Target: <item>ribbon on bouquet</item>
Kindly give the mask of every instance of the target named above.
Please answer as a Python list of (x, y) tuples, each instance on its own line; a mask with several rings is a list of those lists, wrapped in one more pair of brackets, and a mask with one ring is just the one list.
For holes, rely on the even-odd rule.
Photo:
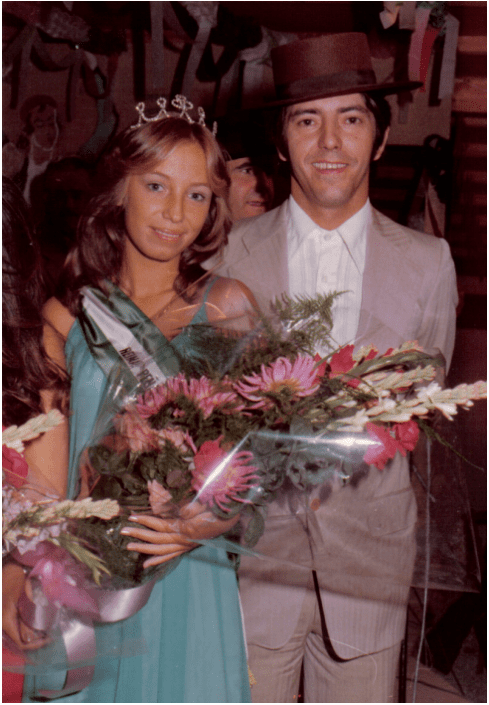
[(68, 667), (63, 688), (59, 690), (39, 690), (41, 697), (58, 698), (78, 692), (90, 684), (94, 674), (97, 651), (94, 623), (112, 623), (129, 618), (138, 612), (147, 603), (155, 583), (163, 576), (159, 575), (144, 585), (121, 590), (108, 590), (96, 588), (89, 588), (85, 591), (93, 601), (98, 612), (96, 618), (90, 609), (76, 614), (72, 609), (60, 610), (54, 603), (49, 601), (38, 584), (33, 601), (23, 592), (18, 604), (20, 617), (24, 623), (33, 629), (47, 633), (57, 624), (60, 628), (66, 654)]

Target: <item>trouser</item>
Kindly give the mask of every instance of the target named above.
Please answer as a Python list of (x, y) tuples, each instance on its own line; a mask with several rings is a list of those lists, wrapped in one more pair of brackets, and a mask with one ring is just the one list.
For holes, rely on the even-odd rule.
[(315, 703), (338, 702), (365, 703), (369, 702), (382, 703), (397, 702), (395, 691), (400, 649), (400, 643), (381, 651), (341, 662), (334, 661), (327, 653), (324, 645), (317, 602), (313, 592), (308, 591), (296, 629), (287, 643), (276, 650), (248, 643), (249, 665), (257, 683), (252, 686), (252, 699), (254, 703), (281, 702), (297, 702), (301, 669), (304, 663), (304, 701)]

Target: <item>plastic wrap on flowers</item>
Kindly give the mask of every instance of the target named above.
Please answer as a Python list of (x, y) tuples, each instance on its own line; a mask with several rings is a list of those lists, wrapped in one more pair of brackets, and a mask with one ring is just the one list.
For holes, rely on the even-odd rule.
[[(240, 553), (252, 550), (265, 556), (273, 522), (284, 525), (280, 560), (326, 572), (329, 589), (361, 594), (370, 581), (369, 596), (382, 593), (382, 584), (411, 583), (415, 550), (416, 505), (407, 472), (395, 469), (416, 446), (420, 429), (432, 433), (431, 422), (437, 411), (450, 415), (486, 396), (485, 384), (461, 385), (453, 390), (441, 389), (436, 380), (436, 367), (442, 363), (411, 341), (381, 353), (371, 345), (356, 349), (350, 344), (323, 358), (314, 353), (316, 336), (324, 337), (327, 323), (312, 335), (311, 320), (325, 318), (330, 302), (320, 299), (283, 305), (279, 330), (266, 321), (256, 331), (240, 334), (219, 331), (208, 325), (187, 328), (194, 355), (178, 359), (179, 373), (152, 384), (136, 385), (130, 392), (125, 384), (110, 390), (83, 461), (91, 479), (92, 497), (114, 497), (127, 512), (146, 512), (165, 517), (179, 517), (183, 508), (196, 501), (222, 519), (240, 514), (245, 528), (239, 535)], [(102, 529), (107, 545), (104, 556), (116, 545), (125, 559), (115, 559), (114, 574), (123, 580), (142, 581), (151, 573), (140, 569), (144, 558), (126, 551), (120, 532), (122, 516), (111, 534)], [(346, 585), (335, 579), (341, 573), (350, 576)], [(294, 529), (301, 540), (294, 543), (288, 537)], [(362, 545), (362, 535), (370, 545)]]

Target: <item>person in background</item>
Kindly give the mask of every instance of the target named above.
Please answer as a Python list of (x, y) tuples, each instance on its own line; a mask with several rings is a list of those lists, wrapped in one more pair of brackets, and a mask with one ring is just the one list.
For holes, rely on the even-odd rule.
[[(371, 162), (381, 157), (389, 134), (390, 109), (384, 95), (416, 87), (421, 84), (379, 82), (373, 70), (366, 36), (360, 33), (331, 34), (297, 41), (271, 51), (277, 97), (269, 107), (279, 108), (276, 138), (280, 158), (291, 166), (291, 196), (277, 209), (234, 225), (218, 273), (239, 278), (251, 288), (263, 311), (279, 295), (306, 296), (344, 291), (334, 302), (332, 336), (336, 345), (374, 345), (381, 353), (415, 339), (429, 353), (442, 352), (448, 370), (454, 345), (457, 296), (455, 270), (447, 241), (402, 227), (372, 208), (369, 199), (369, 171)], [(294, 702), (297, 698), (302, 665), (304, 669), (304, 702), (392, 702), (416, 550), (416, 502), (409, 475), (409, 461), (398, 454), (382, 471), (371, 465), (359, 480), (344, 487), (326, 487), (306, 510), (330, 556), (326, 564), (317, 567), (318, 586), (314, 586), (314, 575), (305, 569), (298, 575), (289, 568), (243, 556), (239, 574), (250, 665), (257, 682), (252, 691), (253, 702)], [(294, 532), (288, 526), (276, 540), (288, 548), (288, 555), (310, 555), (306, 532)], [(266, 532), (255, 548), (273, 554)]]
[(35, 95), (27, 98), (20, 109), (20, 118), (23, 124), (22, 131), (15, 145), (9, 141), (2, 147), (2, 171), (3, 175), (13, 179), (22, 191), (25, 201), (31, 205), (31, 188), (33, 181), (44, 173), (49, 163), (55, 159), (57, 155), (60, 130), (58, 107), (56, 102), (50, 95)]
[[(44, 294), (39, 252), (31, 234), (28, 207), (16, 185), (4, 176), (2, 188), (2, 422), (4, 427), (24, 424), (32, 418), (55, 408), (64, 409), (66, 382), (60, 370), (50, 362), (45, 353), (42, 338), (43, 325), (41, 315)], [(17, 647), (24, 650), (36, 649), (45, 644), (45, 639), (20, 621), (17, 612), (17, 603), (25, 584), (24, 569), (7, 555), (3, 558), (2, 575), (2, 629)], [(16, 470), (11, 472), (8, 457), (3, 459), (4, 473), (9, 484), (19, 489), (27, 479), (28, 466), (40, 455), (48, 465), (56, 455), (58, 467), (65, 463), (65, 471), (68, 464), (67, 454), (60, 456), (60, 448), (66, 445), (68, 423), (64, 423), (27, 445), (24, 453), (25, 463), (15, 462), (11, 467)], [(4, 671), (2, 680), (3, 702), (21, 702), (23, 677), (19, 674)], [(52, 474), (56, 488), (49, 484), (49, 490), (64, 492), (63, 482)], [(12, 661), (3, 654), (5, 663)], [(37, 473), (36, 482), (41, 479)]]
[(276, 159), (273, 143), (266, 139), (264, 128), (255, 120), (251, 117), (246, 118), (246, 114), (218, 119), (218, 140), (223, 150), (230, 179), (230, 188), (228, 202), (232, 218), (234, 222), (264, 213), (271, 209), (274, 199), (274, 180), (273, 175)]

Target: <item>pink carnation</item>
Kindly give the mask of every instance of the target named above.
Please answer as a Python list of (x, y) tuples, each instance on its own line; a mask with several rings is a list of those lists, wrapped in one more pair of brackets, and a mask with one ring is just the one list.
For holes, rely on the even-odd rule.
[(149, 501), (153, 514), (163, 516), (169, 505), (172, 501), (172, 494), (162, 486), (157, 480), (149, 481), (148, 482)]
[(316, 360), (310, 356), (298, 355), (294, 363), (285, 357), (279, 358), (267, 367), (261, 365), (261, 373), (243, 377), (245, 381), (236, 383), (235, 388), (240, 395), (255, 403), (255, 408), (272, 406), (270, 400), (265, 399), (268, 393), (279, 394), (284, 391), (289, 392), (292, 396), (297, 398), (309, 396), (315, 393), (319, 387), (319, 380)]
[(363, 460), (368, 464), (373, 464), (381, 470), (383, 470), (387, 461), (393, 458), (398, 450), (402, 448), (397, 440), (393, 438), (388, 429), (382, 426), (370, 422), (365, 425), (365, 428), (371, 437), (376, 441), (376, 445), (370, 446), (365, 453)]
[(123, 414), (117, 415), (114, 420), (114, 426), (117, 433), (126, 441), (130, 451), (135, 453), (149, 451), (160, 448), (159, 436), (158, 432), (151, 428), (148, 422), (140, 416), (135, 406), (130, 405)]
[(209, 506), (216, 505), (222, 510), (226, 512), (226, 504), (232, 500), (245, 503), (250, 502), (239, 495), (257, 484), (258, 477), (255, 473), (257, 468), (249, 464), (253, 456), (249, 451), (241, 451), (234, 453), (227, 453), (220, 445), (223, 436), (214, 441), (205, 441), (194, 458), (195, 468), (193, 472), (192, 488), (196, 491), (198, 500)]
[(169, 426), (159, 431), (159, 435), (161, 439), (170, 441), (176, 448), (184, 453), (191, 451), (196, 454), (197, 449), (191, 437), (188, 432), (183, 431), (180, 429)]

